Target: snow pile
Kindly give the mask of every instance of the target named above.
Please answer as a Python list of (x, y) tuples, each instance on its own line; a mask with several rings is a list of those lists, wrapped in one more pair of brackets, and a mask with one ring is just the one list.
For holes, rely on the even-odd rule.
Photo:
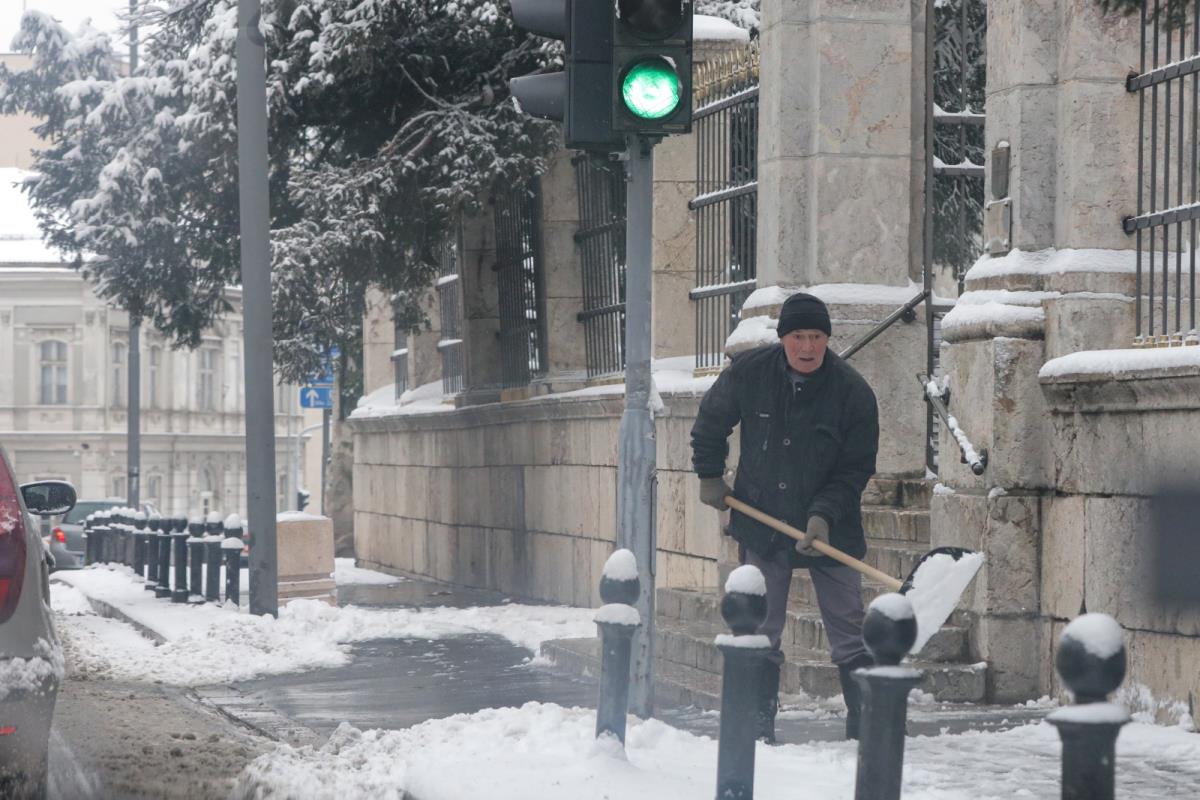
[(719, 647), (754, 649), (771, 649), (771, 644), (768, 636), (760, 634), (739, 635), (719, 634), (715, 637), (714, 644)]
[(955, 610), (963, 594), (983, 564), (983, 554), (977, 552), (964, 555), (957, 559), (949, 553), (937, 553), (923, 560), (912, 576), (912, 587), (906, 595), (917, 617), (918, 636), (909, 654), (917, 654)]
[(608, 557), (603, 568), (603, 577), (616, 581), (631, 581), (638, 578), (638, 573), (636, 559), (633, 553), (629, 549), (623, 548), (617, 550)]
[[(279, 618), (252, 616), (229, 607), (164, 603), (145, 592), (126, 566), (56, 573), (51, 596), (70, 584), (85, 594), (115, 606), (132, 619), (161, 635), (165, 643), (156, 647), (143, 638), (144, 646), (131, 646), (128, 625), (91, 616), (59, 616), (58, 622), (88, 656), (93, 669), (115, 679), (139, 679), (151, 674), (166, 685), (199, 685), (348, 664), (350, 643), (389, 638), (436, 639), (463, 635), (494, 634), (536, 653), (543, 641), (561, 638), (584, 638), (596, 636), (591, 609), (513, 604), (491, 607), (457, 608), (448, 607), (369, 609), (350, 606), (337, 608), (315, 600), (297, 600), (280, 609)], [(78, 603), (67, 599), (65, 605), (78, 614)]]
[(1119, 652), (1124, 646), (1124, 635), (1121, 626), (1109, 615), (1101, 613), (1086, 613), (1075, 618), (1063, 631), (1061, 637), (1064, 641), (1069, 639), (1077, 641), (1090, 653), (1100, 659), (1107, 659)]
[(350, 585), (392, 585), (404, 582), (408, 579), (399, 576), (395, 576), (372, 570), (356, 567), (354, 558), (335, 558), (335, 569), (332, 575), (337, 586)]
[(632, 606), (622, 603), (611, 603), (601, 606), (596, 612), (594, 618), (595, 623), (614, 624), (635, 627), (639, 625), (641, 620), (638, 610)]
[(993, 302), (958, 304), (942, 319), (942, 334), (949, 342), (977, 336), (1011, 335), (1022, 332), (1036, 332), (1044, 324), (1045, 314), (1042, 308)]
[(762, 315), (742, 318), (735, 329), (727, 338), (725, 344), (725, 352), (736, 352), (778, 342), (779, 338), (777, 330), (778, 320), (769, 316)]
[(1095, 375), (1108, 379), (1115, 378), (1127, 373), (1142, 373), (1139, 377), (1154, 377), (1153, 372), (1185, 368), (1200, 368), (1200, 347), (1190, 346), (1185, 347), (1099, 350), (1077, 352), (1047, 361), (1039, 371), (1039, 378), (1046, 379), (1077, 375)]
[[(361, 731), (343, 724), (322, 748), (281, 746), (251, 763), (238, 779), (232, 798), (275, 796), (336, 800), (349, 797), (516, 800), (605, 800), (652, 800), (712, 797), (716, 783), (717, 741), (675, 729), (659, 721), (630, 719), (624, 751), (596, 743), (594, 711), (532, 702), (518, 709), (491, 709), (429, 721), (400, 731)], [(1003, 800), (1057, 797), (1060, 792), (1061, 744), (1055, 728), (1039, 722), (1004, 731), (907, 738), (903, 791), (904, 800)], [(1126, 726), (1117, 742), (1117, 795), (1124, 800), (1146, 800), (1190, 796), (1200, 779), (1200, 738), (1178, 729), (1136, 724)], [(755, 797), (761, 800), (795, 800), (799, 786), (805, 796), (827, 800), (850, 800), (854, 794), (857, 746), (853, 741), (757, 747)]]
[(747, 564), (738, 567), (730, 573), (724, 586), (726, 594), (734, 592), (753, 595), (765, 596), (767, 592), (765, 579), (760, 569), (752, 565)]

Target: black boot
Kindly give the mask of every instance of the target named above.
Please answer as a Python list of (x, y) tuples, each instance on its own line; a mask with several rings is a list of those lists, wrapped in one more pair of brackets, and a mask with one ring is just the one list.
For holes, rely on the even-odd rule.
[(861, 695), (861, 688), (851, 674), (857, 669), (874, 665), (873, 659), (866, 653), (849, 662), (838, 666), (840, 680), (847, 709), (846, 720), (846, 740), (857, 740), (859, 736), (862, 700)]
[(778, 709), (778, 696), (781, 665), (771, 660), (765, 660), (763, 664), (760, 687), (757, 739), (767, 744), (776, 744), (775, 721)]

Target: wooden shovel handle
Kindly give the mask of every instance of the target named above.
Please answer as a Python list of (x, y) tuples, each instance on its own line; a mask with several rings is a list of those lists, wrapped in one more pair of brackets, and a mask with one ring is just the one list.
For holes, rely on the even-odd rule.
[[(877, 581), (893, 591), (899, 591), (903, 585), (901, 581), (819, 540), (813, 540), (812, 547), (821, 553)], [(737, 499), (730, 494), (723, 499), (728, 506), (798, 541), (802, 541), (806, 537), (804, 532)]]

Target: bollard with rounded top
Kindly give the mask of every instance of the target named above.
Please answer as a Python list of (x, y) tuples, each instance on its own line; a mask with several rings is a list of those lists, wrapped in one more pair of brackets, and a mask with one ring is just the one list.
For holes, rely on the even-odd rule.
[(600, 630), (602, 656), (596, 724), (596, 738), (609, 733), (624, 744), (630, 680), (630, 666), (633, 635), (640, 623), (640, 615), (634, 606), (640, 593), (640, 584), (635, 556), (629, 549), (620, 549), (611, 554), (604, 567), (599, 589), (604, 604), (597, 612), (594, 619)]
[(133, 556), (136, 538), (139, 533), (146, 533), (151, 529), (149, 524), (147, 515), (143, 512), (129, 509), (129, 513), (133, 528), (129, 531), (129, 535), (124, 539), (122, 549), (122, 562), (129, 566), (133, 567)]
[(83, 533), (85, 553), (85, 566), (95, 563), (95, 538), (93, 534), (95, 528), (97, 524), (97, 512), (93, 512), (87, 516), (85, 520)]
[(194, 603), (202, 603), (203, 576), (204, 558), (204, 531), (205, 527), (204, 518), (199, 515), (194, 515), (189, 518), (188, 529), (189, 537), (186, 541), (189, 549), (189, 596), (188, 601)]
[(136, 576), (139, 580), (143, 580), (147, 555), (146, 537), (144, 531), (135, 531), (133, 535), (133, 557), (132, 568)]
[(94, 563), (103, 563), (105, 542), (112, 516), (109, 511), (97, 512), (97, 518), (92, 533), (93, 540), (92, 545)]
[(898, 666), (917, 640), (917, 621), (910, 601), (903, 595), (891, 593), (879, 596), (870, 604), (863, 623), (863, 640), (877, 666), (856, 670), (853, 677), (862, 688), (862, 716), (858, 753), (855, 800), (900, 800), (908, 698), (910, 691), (925, 679), (921, 670)]
[(214, 511), (208, 514), (205, 523), (204, 551), (205, 555), (205, 574), (204, 599), (208, 602), (220, 602), (220, 574), (222, 558), (222, 552), (221, 545), (225, 538), (221, 515)]
[(766, 617), (766, 583), (761, 571), (753, 565), (743, 565), (732, 571), (727, 579), (720, 609), (723, 618), (733, 634), (716, 636), (716, 644), (722, 653), (723, 663), (716, 794), (717, 800), (746, 800), (753, 797), (758, 710), (764, 664), (771, 650), (770, 640), (757, 632)]
[(1076, 618), (1063, 630), (1055, 660), (1057, 672), (1074, 697), (1076, 704), (1053, 711), (1046, 720), (1057, 728), (1062, 742), (1062, 800), (1112, 800), (1114, 796), (1115, 762), (1115, 743), (1121, 729), (1131, 718), (1123, 707), (1106, 701), (1107, 697), (1119, 687), (1125, 676), (1127, 661), (1123, 632), (1119, 624), (1109, 615), (1089, 612)]
[(178, 512), (169, 520), (171, 529), (170, 536), (172, 544), (175, 569), (174, 574), (174, 587), (171, 593), (171, 602), (176, 603), (185, 603), (188, 598), (188, 577), (187, 573), (188, 551), (187, 541), (189, 537), (187, 530), (188, 524), (187, 518), (182, 512)]
[(226, 602), (232, 602), (237, 606), (240, 602), (240, 577), (241, 555), (244, 544), (242, 537), (242, 523), (238, 514), (232, 513), (224, 521), (223, 525), (226, 537), (221, 544), (225, 565), (226, 582), (225, 595)]
[(170, 519), (155, 515), (154, 522), (155, 532), (153, 539), (156, 545), (155, 550), (157, 556), (156, 563), (156, 584), (155, 597), (169, 599), (172, 595), (170, 580), (171, 543), (170, 528)]

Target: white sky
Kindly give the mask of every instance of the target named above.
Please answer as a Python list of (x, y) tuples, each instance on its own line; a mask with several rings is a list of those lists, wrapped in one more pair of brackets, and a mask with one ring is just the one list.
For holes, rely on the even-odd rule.
[(114, 32), (118, 30), (117, 12), (128, 8), (128, 3), (120, 0), (0, 0), (0, 52), (11, 52), (11, 43), (18, 30), (21, 16), (25, 9), (45, 11), (62, 21), (73, 33), (85, 18), (91, 18), (93, 26), (108, 32)]

